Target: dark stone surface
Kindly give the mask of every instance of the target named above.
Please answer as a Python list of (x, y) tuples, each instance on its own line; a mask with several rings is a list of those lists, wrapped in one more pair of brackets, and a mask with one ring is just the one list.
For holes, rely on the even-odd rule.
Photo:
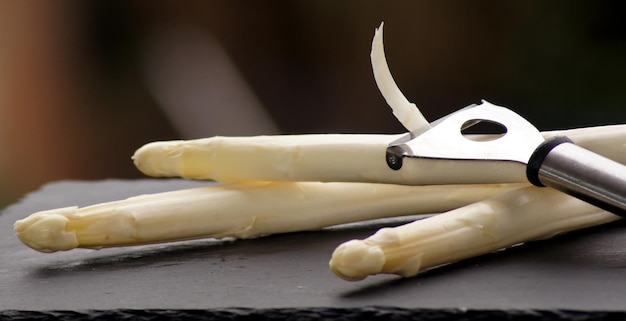
[(0, 318), (37, 319), (58, 317), (77, 320), (107, 318), (169, 319), (192, 318), (211, 320), (221, 317), (236, 320), (269, 320), (288, 319), (298, 314), (302, 319), (333, 318), (350, 320), (363, 319), (413, 320), (419, 315), (423, 319), (438, 320), (447, 318), (480, 320), (488, 316), (506, 315), (509, 320), (528, 320), (586, 318), (605, 320), (625, 318), (626, 304), (626, 224), (621, 221), (544, 241), (536, 242), (432, 270), (414, 278), (406, 279), (393, 276), (375, 276), (360, 282), (346, 282), (335, 277), (326, 267), (331, 254), (337, 245), (348, 239), (366, 237), (384, 224), (398, 224), (398, 220), (348, 225), (341, 228), (277, 235), (248, 240), (222, 241), (210, 239), (165, 244), (105, 249), (97, 251), (81, 249), (51, 254), (38, 253), (21, 244), (12, 231), (13, 222), (36, 211), (74, 205), (82, 206), (143, 194), (198, 186), (207, 183), (179, 180), (112, 180), (91, 182), (69, 181), (50, 183), (0, 213)]

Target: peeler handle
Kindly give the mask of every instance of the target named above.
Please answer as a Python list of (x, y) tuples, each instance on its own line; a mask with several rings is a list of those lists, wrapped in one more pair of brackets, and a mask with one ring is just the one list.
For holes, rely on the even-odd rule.
[(626, 217), (626, 166), (576, 145), (566, 137), (554, 137), (539, 145), (532, 155), (527, 166), (527, 179), (536, 186), (548, 186), (564, 192), (622, 217)]

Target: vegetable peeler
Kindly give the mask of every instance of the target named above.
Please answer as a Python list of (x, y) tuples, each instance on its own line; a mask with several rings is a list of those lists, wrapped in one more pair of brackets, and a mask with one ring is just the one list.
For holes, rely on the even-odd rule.
[[(521, 116), (507, 108), (495, 105), (483, 100), (480, 104), (474, 104), (452, 113), (431, 123), (431, 128), (419, 133), (412, 132), (389, 144), (387, 148), (386, 159), (388, 166), (396, 171), (403, 167), (403, 158), (423, 158), (457, 160), (471, 160), (510, 161), (524, 164), (526, 168), (526, 177), (534, 186), (551, 187), (618, 215), (626, 217), (626, 166), (576, 145), (568, 137), (558, 136), (546, 140), (534, 126)], [(498, 130), (496, 134), (482, 135), (467, 134), (468, 130), (480, 123), (493, 125)]]

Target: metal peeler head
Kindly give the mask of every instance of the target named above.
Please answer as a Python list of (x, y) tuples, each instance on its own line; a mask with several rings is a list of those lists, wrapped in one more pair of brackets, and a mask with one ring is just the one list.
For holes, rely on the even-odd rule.
[[(512, 161), (526, 164), (536, 147), (543, 142), (544, 138), (538, 129), (518, 114), (504, 107), (496, 106), (484, 100), (479, 104), (474, 104), (457, 111), (431, 123), (432, 128), (420, 134), (410, 133), (391, 143), (387, 149), (387, 162), (390, 168), (397, 170), (402, 167), (402, 157), (465, 160), (491, 160)], [(498, 135), (471, 135), (465, 133), (468, 128), (484, 122), (495, 125), (502, 130)]]

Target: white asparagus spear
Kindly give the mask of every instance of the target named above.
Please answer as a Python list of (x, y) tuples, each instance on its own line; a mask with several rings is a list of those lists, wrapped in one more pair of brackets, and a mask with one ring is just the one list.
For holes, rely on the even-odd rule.
[(354, 281), (362, 279), (369, 275), (384, 273), (396, 274), (407, 277), (414, 276), (426, 269), (488, 253), (527, 241), (548, 238), (561, 233), (614, 221), (620, 218), (584, 202), (552, 189), (531, 186), (500, 194), (488, 199), (432, 217), (393, 228), (383, 228), (373, 235), (363, 240), (350, 240), (337, 247), (333, 254), (329, 264), (331, 270), (338, 276), (347, 280)]
[(38, 212), (16, 222), (14, 228), (20, 240), (29, 247), (42, 252), (69, 250), (77, 247), (98, 248), (211, 237), (218, 238), (227, 237), (248, 238), (260, 235), (308, 230), (345, 223), (377, 218), (427, 213), (438, 213), (489, 197), (503, 191), (518, 188), (522, 185), (422, 186), (418, 187), (362, 183), (270, 182), (251, 182), (247, 183), (219, 184), (198, 188), (137, 196), (122, 200), (94, 205), (82, 208), (69, 207)]
[[(339, 134), (308, 135), (259, 136), (251, 137), (214, 137), (194, 140), (155, 142), (143, 146), (135, 152), (133, 159), (138, 169), (148, 176), (177, 176), (194, 179), (211, 179), (225, 182), (259, 180), (284, 181), (328, 181), (367, 182), (416, 185), (467, 183), (501, 183), (526, 181), (524, 165), (512, 162), (496, 161), (463, 161), (411, 158), (405, 160), (406, 166), (397, 171), (391, 170), (385, 162), (385, 153), (388, 143), (396, 139), (399, 135)], [(614, 148), (626, 140), (626, 125), (614, 125), (581, 129), (576, 129), (543, 133), (546, 138), (558, 135), (566, 135), (582, 146), (612, 159), (621, 153)]]

